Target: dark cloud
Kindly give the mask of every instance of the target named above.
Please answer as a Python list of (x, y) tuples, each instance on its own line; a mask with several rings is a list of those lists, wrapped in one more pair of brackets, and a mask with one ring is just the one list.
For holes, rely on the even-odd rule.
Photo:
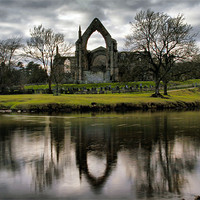
[[(129, 22), (133, 21), (135, 14), (141, 10), (145, 10), (149, 9), (161, 12), (165, 12), (171, 15), (176, 15), (180, 13), (183, 13), (188, 23), (194, 26), (194, 30), (199, 31), (200, 23), (199, 19), (200, 17), (200, 3), (196, 0), (150, 0), (117, 0), (0, 0), (0, 39), (20, 34), (25, 37), (28, 37), (30, 29), (35, 25), (43, 24), (44, 27), (51, 28), (56, 32), (62, 32), (65, 36), (66, 40), (72, 42), (77, 40), (77, 34), (78, 26), (82, 25), (83, 32), (95, 17), (99, 18), (111, 34), (118, 42), (119, 49), (123, 49), (124, 38), (128, 33), (130, 29)], [(93, 40), (92, 43), (95, 44), (97, 40)]]
[(28, 1), (24, 1), (22, 0), (21, 3), (21, 7), (23, 7), (25, 9), (32, 9), (30, 10), (38, 9), (42, 10), (40, 9), (48, 9), (52, 7), (54, 7), (55, 3), (55, 0), (53, 4), (53, 1), (49, 1), (41, 0), (40, 1), (36, 0)]

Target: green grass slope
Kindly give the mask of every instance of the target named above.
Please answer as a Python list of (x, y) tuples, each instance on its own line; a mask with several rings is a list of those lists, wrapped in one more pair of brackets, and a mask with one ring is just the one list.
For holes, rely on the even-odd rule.
[(195, 105), (200, 104), (200, 91), (199, 87), (194, 89), (188, 89), (172, 91), (169, 92), (169, 96), (165, 96), (165, 98), (156, 98), (150, 97), (150, 93), (134, 94), (85, 94), (79, 95), (75, 94), (69, 95), (54, 96), (50, 94), (44, 94), (22, 95), (0, 95), (0, 109), (23, 110), (45, 110), (52, 109), (54, 110), (69, 107), (77, 110), (81, 107), (102, 107), (109, 106), (113, 108), (121, 104), (131, 106), (136, 108), (140, 108), (145, 107), (151, 108), (158, 105), (164, 107), (164, 108), (180, 106), (184, 107), (184, 105), (191, 104)]

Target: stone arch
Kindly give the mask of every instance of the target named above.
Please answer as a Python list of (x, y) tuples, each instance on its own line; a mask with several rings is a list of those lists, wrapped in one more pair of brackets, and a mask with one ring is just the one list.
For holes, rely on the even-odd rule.
[[(88, 51), (92, 51), (97, 48), (100, 47), (106, 48), (107, 47), (106, 42), (104, 38), (101, 33), (100, 33), (97, 31), (96, 31), (92, 33), (88, 39), (86, 46), (86, 50)], [(94, 44), (95, 41), (95, 43), (97, 42), (98, 44)]]
[(87, 43), (91, 35), (96, 31), (97, 31), (101, 34), (104, 39), (106, 44), (106, 48), (108, 48), (109, 47), (112, 40), (111, 36), (104, 26), (103, 25), (98, 18), (95, 18), (91, 23), (82, 36), (82, 46), (84, 50), (88, 50), (85, 48), (87, 47)]

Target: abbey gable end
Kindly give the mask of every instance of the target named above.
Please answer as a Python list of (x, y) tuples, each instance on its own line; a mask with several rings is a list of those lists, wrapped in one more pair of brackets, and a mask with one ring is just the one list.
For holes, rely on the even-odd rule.
[[(75, 79), (79, 82), (107, 82), (118, 81), (117, 55), (117, 45), (116, 40), (114, 40), (106, 29), (100, 21), (99, 19), (95, 18), (83, 34), (82, 35), (80, 27), (79, 29), (79, 38), (76, 42), (76, 50), (75, 54), (76, 60), (76, 75)], [(92, 51), (88, 51), (86, 47), (87, 47), (87, 43), (90, 36), (96, 31), (97, 31), (102, 35), (104, 39), (106, 44), (106, 48), (101, 47), (96, 49)]]

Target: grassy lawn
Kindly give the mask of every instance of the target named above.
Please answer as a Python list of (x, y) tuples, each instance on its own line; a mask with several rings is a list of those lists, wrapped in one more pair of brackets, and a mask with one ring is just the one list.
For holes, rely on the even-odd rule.
[(122, 103), (133, 104), (137, 104), (160, 103), (165, 104), (171, 102), (175, 102), (179, 101), (186, 102), (195, 102), (200, 101), (200, 90), (197, 88), (193, 89), (188, 89), (173, 91), (169, 92), (169, 96), (166, 98), (152, 98), (149, 93), (135, 94), (128, 94), (130, 93), (124, 94), (88, 94), (76, 95), (78, 94), (66, 95), (62, 94), (61, 96), (54, 96), (50, 94), (44, 94), (22, 95), (0, 95), (0, 109), (28, 109), (36, 107), (40, 108), (41, 107), (48, 107), (49, 104), (59, 104), (73, 106), (91, 106), (91, 103), (95, 102), (98, 105), (114, 105)]

